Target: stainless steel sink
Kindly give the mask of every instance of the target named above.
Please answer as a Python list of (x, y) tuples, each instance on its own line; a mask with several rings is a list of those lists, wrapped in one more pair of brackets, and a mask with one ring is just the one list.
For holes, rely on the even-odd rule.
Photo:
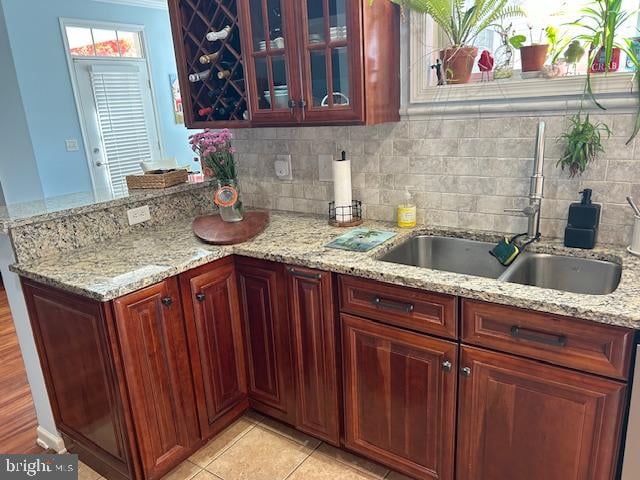
[(612, 292), (618, 287), (623, 267), (613, 262), (575, 257), (526, 252), (520, 255), (509, 268), (502, 266), (489, 252), (495, 245), (494, 243), (447, 237), (422, 235), (410, 239), (394, 248), (381, 257), (381, 261), (496, 279), (507, 282), (540, 287), (581, 294), (604, 295)]
[(505, 272), (505, 268), (488, 252), (496, 245), (493, 243), (448, 237), (430, 236), (417, 236), (396, 247), (379, 259), (383, 261), (463, 274), (466, 274), (496, 279)]
[(613, 292), (618, 286), (621, 277), (622, 267), (616, 263), (598, 260), (538, 253), (529, 253), (525, 252), (515, 261), (499, 279), (508, 282), (534, 286), (582, 294), (603, 295)]

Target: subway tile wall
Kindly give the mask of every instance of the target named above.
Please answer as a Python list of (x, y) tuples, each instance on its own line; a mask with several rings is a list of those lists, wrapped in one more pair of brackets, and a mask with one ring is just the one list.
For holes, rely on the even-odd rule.
[[(545, 237), (561, 238), (565, 228), (569, 204), (579, 199), (579, 190), (593, 188), (595, 201), (603, 204), (599, 242), (622, 245), (629, 241), (633, 216), (624, 198), (630, 194), (640, 199), (640, 153), (637, 141), (625, 146), (635, 118), (629, 114), (595, 115), (593, 120), (605, 121), (613, 130), (613, 136), (605, 142), (606, 152), (580, 177), (572, 179), (555, 166), (563, 147), (556, 139), (564, 130), (568, 121), (566, 116), (451, 119), (409, 119), (399, 123), (365, 127), (320, 127), (247, 129), (234, 131), (243, 197), (246, 205), (307, 213), (326, 214), (333, 192), (332, 182), (320, 181), (318, 156), (324, 154), (338, 155), (344, 149), (351, 160), (354, 198), (362, 200), (365, 218), (394, 222), (397, 204), (403, 200), (405, 187), (415, 194), (418, 211), (418, 222), (422, 224), (516, 233), (526, 231), (526, 218), (503, 212), (507, 208), (519, 208), (528, 204), (529, 178), (532, 174), (536, 124), (543, 119), (548, 124), (544, 171), (546, 182), (542, 212), (541, 231)], [(275, 176), (273, 163), (277, 154), (292, 155), (293, 181), (280, 181)]]

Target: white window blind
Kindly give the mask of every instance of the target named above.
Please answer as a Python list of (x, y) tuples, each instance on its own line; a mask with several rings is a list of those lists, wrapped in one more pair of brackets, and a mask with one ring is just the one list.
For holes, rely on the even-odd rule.
[(120, 197), (126, 195), (128, 191), (125, 179), (127, 175), (142, 174), (140, 162), (153, 160), (152, 150), (146, 105), (143, 78), (138, 68), (120, 68), (116, 70), (107, 70), (93, 67), (91, 74), (91, 79), (99, 125), (103, 142), (104, 156), (109, 174), (113, 197)]

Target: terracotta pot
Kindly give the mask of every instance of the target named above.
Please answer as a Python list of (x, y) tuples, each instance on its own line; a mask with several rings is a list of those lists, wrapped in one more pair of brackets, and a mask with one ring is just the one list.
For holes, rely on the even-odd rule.
[(615, 72), (619, 69), (620, 65), (620, 60), (621, 52), (620, 48), (613, 48), (611, 61), (609, 63), (609, 67), (607, 70), (605, 63), (605, 52), (604, 48), (600, 48), (597, 55), (595, 57), (590, 69), (591, 73), (602, 73), (606, 71)]
[(548, 44), (541, 44), (535, 45), (521, 47), (520, 49), (522, 68), (522, 72), (533, 72), (540, 71), (544, 65), (547, 57), (549, 46)]
[(440, 56), (444, 66), (444, 72), (447, 83), (452, 84), (461, 84), (469, 82), (473, 68), (475, 59), (479, 51), (476, 47), (462, 46), (460, 47), (454, 46), (440, 52)]

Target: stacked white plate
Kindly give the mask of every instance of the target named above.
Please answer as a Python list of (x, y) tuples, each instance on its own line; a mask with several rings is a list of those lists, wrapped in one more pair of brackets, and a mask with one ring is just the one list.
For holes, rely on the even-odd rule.
[(264, 91), (264, 97), (267, 102), (271, 105), (273, 104), (274, 108), (283, 109), (289, 108), (288, 102), (289, 100), (288, 85), (283, 85), (281, 86), (274, 86), (274, 92), (275, 102), (272, 102), (271, 98), (271, 94), (269, 90)]
[(310, 44), (314, 44), (323, 43), (324, 41), (324, 37), (322, 34), (314, 33), (310, 33), (308, 39), (308, 40)]
[[(273, 40), (270, 40), (270, 48), (273, 49), (284, 49), (285, 44), (284, 39), (283, 37), (279, 37)], [(259, 51), (265, 51), (266, 49), (266, 41), (260, 41), (258, 44)]]
[(347, 26), (337, 26), (335, 27), (330, 27), (330, 40), (332, 41), (345, 40), (347, 37)]

